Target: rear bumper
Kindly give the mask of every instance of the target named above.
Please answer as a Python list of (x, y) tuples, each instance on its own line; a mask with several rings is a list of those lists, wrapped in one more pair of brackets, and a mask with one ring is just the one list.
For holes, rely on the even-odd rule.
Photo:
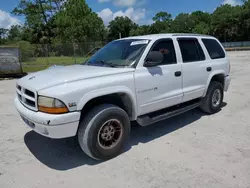
[(225, 79), (224, 91), (227, 92), (228, 91), (231, 80), (230, 76), (226, 76)]
[(25, 123), (36, 132), (44, 136), (51, 138), (64, 138), (71, 137), (76, 135), (79, 123), (80, 117), (80, 112), (74, 112), (65, 114), (57, 115), (48, 114), (40, 112), (35, 112), (28, 109), (21, 104), (17, 98), (15, 100), (15, 105), (17, 110)]

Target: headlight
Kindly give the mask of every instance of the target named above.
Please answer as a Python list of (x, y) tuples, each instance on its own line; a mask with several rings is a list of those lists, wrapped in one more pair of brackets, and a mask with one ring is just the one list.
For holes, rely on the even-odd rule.
[(67, 113), (68, 111), (68, 109), (65, 104), (61, 101), (57, 99), (48, 97), (40, 96), (38, 98), (38, 110), (42, 112), (53, 114), (58, 114)]

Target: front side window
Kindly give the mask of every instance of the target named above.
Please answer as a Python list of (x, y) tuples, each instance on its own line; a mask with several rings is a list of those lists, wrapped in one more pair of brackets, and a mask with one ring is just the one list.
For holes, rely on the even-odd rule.
[(139, 60), (142, 54), (150, 41), (149, 40), (135, 39), (128, 39), (126, 40), (119, 40), (111, 42), (105, 46), (101, 49), (89, 59), (86, 63), (87, 65), (100, 66), (121, 67), (130, 67), (136, 64)]
[(181, 51), (184, 64), (185, 63), (193, 62), (206, 60), (205, 59), (205, 56), (203, 51), (197, 39), (181, 38), (179, 38), (178, 41)]
[(221, 46), (216, 40), (212, 39), (202, 39), (202, 41), (204, 44), (211, 58), (212, 59), (216, 59), (225, 58), (225, 53)]
[(162, 40), (156, 43), (155, 47), (154, 45), (151, 51), (156, 51), (161, 52), (163, 56), (163, 61), (158, 65), (162, 65), (175, 64), (177, 62), (176, 59), (176, 55), (174, 47), (173, 41), (169, 39), (170, 40)]

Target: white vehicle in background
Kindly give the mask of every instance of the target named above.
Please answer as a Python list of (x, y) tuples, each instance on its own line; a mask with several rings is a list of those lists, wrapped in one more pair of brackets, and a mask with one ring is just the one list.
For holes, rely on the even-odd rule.
[(223, 48), (217, 39), (210, 36), (191, 34), (159, 34), (153, 35), (132, 37), (116, 40), (108, 44), (91, 57), (85, 64), (60, 67), (55, 67), (29, 75), (17, 81), (15, 105), (23, 120), (36, 132), (49, 138), (63, 138), (76, 136), (83, 151), (92, 158), (99, 160), (104, 160), (112, 158), (120, 154), (129, 140), (131, 121), (137, 121), (142, 127), (185, 112), (199, 106), (205, 113), (212, 114), (217, 112), (221, 109), (224, 93), (228, 89), (230, 82), (230, 65)]

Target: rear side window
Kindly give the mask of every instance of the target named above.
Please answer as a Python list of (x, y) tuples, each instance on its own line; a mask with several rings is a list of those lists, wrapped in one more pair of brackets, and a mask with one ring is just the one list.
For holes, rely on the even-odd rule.
[(185, 63), (198, 61), (202, 61), (205, 60), (205, 56), (203, 51), (197, 39), (183, 38), (179, 38), (178, 41), (181, 51), (184, 64)]
[(203, 42), (211, 58), (212, 59), (216, 59), (225, 58), (225, 53), (221, 46), (216, 40), (212, 39), (202, 39)]
[(173, 42), (172, 40), (162, 40), (158, 42), (157, 43), (153, 48), (151, 51), (157, 51), (162, 53), (164, 58), (163, 59), (162, 63), (159, 65), (163, 65), (174, 64), (177, 62), (176, 59), (176, 55)]

